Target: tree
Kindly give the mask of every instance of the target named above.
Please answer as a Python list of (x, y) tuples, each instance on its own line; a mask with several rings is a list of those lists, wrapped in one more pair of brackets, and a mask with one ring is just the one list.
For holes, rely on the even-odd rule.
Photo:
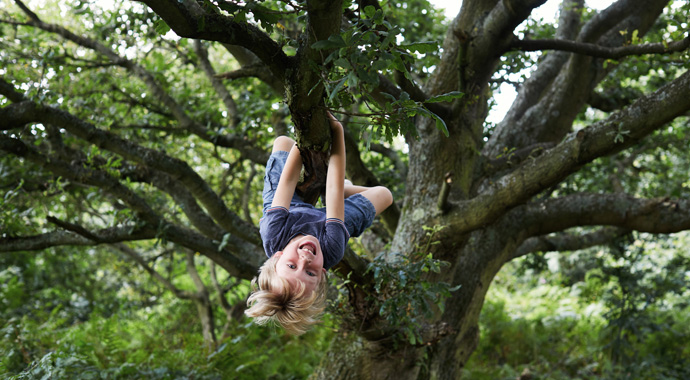
[[(290, 115), (299, 146), (306, 157), (304, 191), (315, 196), (330, 140), (324, 110), (341, 115), (348, 129), (348, 176), (359, 184), (399, 183), (397, 205), (382, 215), (385, 227), (374, 231), (390, 248), (376, 259), (348, 252), (337, 270), (348, 289), (342, 329), (355, 332), (338, 337), (317, 374), (319, 378), (455, 378), (478, 344), (478, 317), (493, 277), (507, 261), (536, 252), (576, 250), (607, 242), (633, 231), (664, 234), (690, 229), (687, 185), (681, 182), (654, 193), (638, 177), (636, 162), (642, 156), (687, 145), (687, 113), (690, 108), (687, 2), (619, 0), (601, 12), (590, 11), (581, 0), (563, 0), (557, 25), (522, 24), (543, 1), (464, 1), (458, 16), (442, 30), (427, 1), (378, 4), (374, 2), (255, 2), (146, 0), (105, 11), (86, 1), (36, 12), (17, 0), (15, 10), (3, 16), (3, 68), (0, 72), (0, 149), (8, 154), (2, 158), (3, 188), (11, 189), (3, 201), (0, 252), (36, 251), (64, 245), (127, 244), (128, 249), (152, 249), (150, 242), (160, 242), (204, 255), (236, 278), (251, 279), (263, 257), (256, 227), (259, 200), (252, 177), (265, 160), (271, 135), (287, 132), (284, 118)], [(495, 125), (486, 122), (493, 90), (512, 73), (529, 66), (531, 71), (517, 82), (519, 93), (504, 119)], [(376, 144), (403, 135), (409, 154)], [(79, 23), (49, 22), (50, 11), (70, 13)], [(396, 169), (392, 174), (370, 169), (376, 160)], [(577, 181), (584, 175), (611, 183)], [(442, 38), (441, 50), (430, 40)]]

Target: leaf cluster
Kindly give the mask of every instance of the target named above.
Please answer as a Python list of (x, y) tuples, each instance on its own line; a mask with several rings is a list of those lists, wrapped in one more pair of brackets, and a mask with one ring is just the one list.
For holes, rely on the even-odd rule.
[(429, 241), (425, 247), (421, 247), (420, 251), (410, 257), (398, 255), (391, 260), (390, 255), (380, 254), (367, 266), (367, 273), (373, 273), (375, 294), (371, 294), (371, 299), (378, 307), (378, 314), (387, 320), (390, 326), (400, 330), (395, 339), (404, 339), (412, 345), (424, 343), (419, 331), (425, 322), (432, 318), (436, 312), (444, 310), (444, 301), (461, 286), (453, 286), (436, 278), (449, 263), (434, 258), (429, 251), (430, 245), (436, 244), (433, 240), (434, 236), (441, 228), (425, 227), (426, 233)]
[(365, 110), (363, 115), (371, 117), (374, 132), (376, 136), (384, 137), (389, 143), (394, 136), (414, 133), (413, 116), (420, 115), (434, 119), (439, 129), (448, 135), (448, 130), (442, 118), (429, 110), (425, 104), (450, 101), (462, 97), (462, 93), (456, 91), (421, 101), (412, 99), (405, 91), (398, 97), (385, 93), (381, 94), (389, 100), (380, 105), (373, 96), (380, 84), (380, 75), (386, 76), (401, 75), (410, 82), (414, 81), (410, 69), (415, 61), (438, 50), (438, 42), (428, 41), (405, 43), (401, 29), (387, 20), (382, 9), (377, 9), (370, 5), (365, 7), (361, 16), (350, 27), (338, 34), (332, 35), (327, 39), (315, 42), (311, 47), (316, 50), (333, 51), (325, 58), (321, 84), (326, 88), (328, 106), (334, 109), (343, 108), (347, 109), (356, 104)]
[(534, 377), (554, 379), (597, 378), (625, 379), (632, 373), (639, 379), (684, 378), (689, 374), (690, 354), (686, 342), (690, 335), (688, 293), (688, 259), (686, 254), (677, 254), (687, 243), (687, 233), (659, 240), (642, 234), (618, 241), (615, 245), (605, 249), (594, 249), (557, 255), (549, 252), (543, 259), (549, 263), (545, 270), (524, 270), (521, 263), (509, 263), (500, 271), (490, 289), (480, 319), (481, 337), (478, 349), (467, 365), (464, 376), (475, 379), (486, 379), (516, 377), (528, 372)]

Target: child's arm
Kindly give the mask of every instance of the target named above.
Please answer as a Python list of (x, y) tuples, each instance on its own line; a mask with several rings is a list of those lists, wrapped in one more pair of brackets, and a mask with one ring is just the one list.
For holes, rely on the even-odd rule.
[(297, 184), (299, 180), (300, 173), (302, 166), (302, 161), (299, 149), (295, 143), (290, 151), (280, 178), (272, 203), (271, 207), (281, 206), (289, 210), (291, 201)]
[(326, 217), (344, 220), (344, 190), (345, 168), (345, 161), (346, 157), (344, 141), (344, 132), (341, 123), (334, 118), (330, 113), (327, 113), (329, 117), (332, 135), (332, 143), (326, 182)]

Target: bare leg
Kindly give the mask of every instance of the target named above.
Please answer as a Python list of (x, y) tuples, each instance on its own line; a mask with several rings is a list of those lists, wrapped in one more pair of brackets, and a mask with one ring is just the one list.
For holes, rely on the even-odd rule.
[(289, 152), (293, 146), (294, 146), (295, 142), (294, 140), (287, 136), (279, 136), (274, 140), (272, 153), (273, 152), (280, 151), (284, 151)]
[(391, 205), (393, 202), (393, 198), (392, 194), (388, 188), (381, 186), (376, 186), (361, 192), (362, 195), (372, 202), (376, 210), (376, 215), (378, 215)]
[(391, 191), (384, 186), (369, 187), (353, 185), (349, 180), (345, 180), (344, 192), (345, 198), (358, 193), (362, 194), (366, 198), (373, 204), (376, 210), (376, 215), (378, 215), (393, 203), (393, 199)]
[(352, 195), (359, 193), (361, 193), (371, 188), (368, 187), (353, 185), (352, 182), (346, 179), (345, 181), (344, 190), (344, 197), (346, 198)]

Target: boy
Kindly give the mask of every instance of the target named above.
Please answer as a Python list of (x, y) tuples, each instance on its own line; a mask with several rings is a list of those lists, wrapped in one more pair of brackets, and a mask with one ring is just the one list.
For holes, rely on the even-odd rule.
[(263, 194), (264, 206), (264, 216), (260, 222), (260, 232), (268, 259), (262, 266), (258, 277), (252, 282), (253, 291), (248, 300), (247, 316), (254, 317), (258, 324), (277, 323), (289, 332), (298, 335), (304, 333), (318, 320), (325, 307), (327, 284), (326, 270), (337, 264), (343, 257), (349, 236), (358, 236), (371, 225), (374, 218), (393, 203), (392, 193), (385, 187), (371, 187), (355, 186), (345, 179), (345, 151), (343, 126), (328, 112), (333, 138), (326, 181), (326, 203), (325, 212), (303, 201), (295, 192), (303, 162), (294, 140), (284, 136), (278, 137), (274, 142), (272, 154), (267, 163)]

